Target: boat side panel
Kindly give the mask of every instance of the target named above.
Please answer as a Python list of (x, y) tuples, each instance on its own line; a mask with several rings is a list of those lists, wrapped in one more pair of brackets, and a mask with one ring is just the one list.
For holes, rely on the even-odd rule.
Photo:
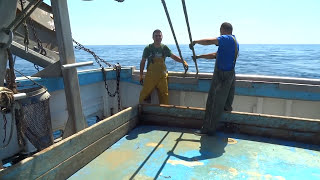
[[(128, 122), (134, 122), (133, 125), (136, 125), (136, 120), (138, 116), (138, 107), (130, 107), (115, 115), (106, 119), (67, 138), (41, 151), (30, 157), (25, 159), (18, 163), (0, 172), (0, 179), (35, 179), (42, 175), (46, 173), (53, 168), (62, 164), (66, 161), (71, 157), (86, 150), (86, 148), (116, 129)], [(94, 158), (95, 153), (90, 155), (89, 161)], [(129, 127), (135, 127), (130, 125), (130, 123), (124, 128), (128, 130)], [(83, 166), (85, 164), (80, 164), (76, 167), (80, 168), (79, 166)], [(100, 144), (98, 147), (101, 148)], [(120, 131), (125, 133), (125, 131)]]

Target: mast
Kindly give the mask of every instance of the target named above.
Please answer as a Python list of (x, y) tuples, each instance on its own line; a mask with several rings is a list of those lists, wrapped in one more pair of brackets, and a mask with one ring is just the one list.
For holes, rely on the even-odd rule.
[[(13, 20), (14, 19), (16, 14), (16, 10), (17, 0), (1, 0), (0, 3), (0, 17), (7, 17), (5, 18), (1, 18), (0, 25), (0, 87), (2, 86), (3, 88), (4, 84), (4, 81), (6, 70), (8, 58), (7, 51), (6, 47), (4, 47), (4, 44), (7, 44), (9, 36), (5, 33), (2, 29), (7, 27)], [(3, 167), (2, 161), (0, 158), (0, 169), (4, 168)]]
[[(76, 68), (72, 68), (70, 69), (62, 69), (62, 73), (64, 82), (64, 87), (69, 117), (64, 131), (63, 138), (67, 137), (87, 127), (87, 123), (83, 113), (81, 99), (80, 94), (80, 90), (78, 76)], [(75, 63), (75, 59), (70, 24), (67, 4), (67, 0), (51, 0), (52, 9), (53, 11), (56, 34), (58, 43), (60, 60), (61, 66), (67, 64), (71, 64)]]
[[(2, 17), (0, 23), (0, 86), (4, 86), (4, 81), (7, 64), (8, 57), (6, 48), (4, 48), (1, 46), (5, 44), (8, 42), (9, 36), (3, 30), (3, 28), (7, 28), (9, 25), (14, 19), (16, 14), (17, 0), (1, 0), (0, 3), (0, 17)], [(5, 17), (7, 18), (2, 18)]]

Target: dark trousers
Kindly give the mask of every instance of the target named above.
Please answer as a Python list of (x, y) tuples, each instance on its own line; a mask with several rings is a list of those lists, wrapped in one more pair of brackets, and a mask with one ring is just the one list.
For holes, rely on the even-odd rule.
[(232, 105), (234, 97), (235, 89), (235, 72), (234, 70), (230, 71), (224, 71), (218, 70), (216, 67), (213, 77), (208, 95), (206, 106), (203, 128), (205, 130), (213, 133), (216, 131), (217, 125), (222, 114), (224, 110), (229, 111), (233, 110), (232, 109)]

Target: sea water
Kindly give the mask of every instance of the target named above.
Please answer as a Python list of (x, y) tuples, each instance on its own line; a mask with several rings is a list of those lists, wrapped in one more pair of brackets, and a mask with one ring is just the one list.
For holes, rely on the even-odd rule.
[[(288, 77), (308, 78), (320, 79), (320, 44), (309, 45), (301, 44), (290, 45), (254, 44), (240, 44), (239, 56), (236, 65), (236, 74), (265, 75)], [(88, 48), (101, 58), (111, 64), (120, 63), (121, 66), (134, 66), (138, 69), (140, 69), (140, 63), (143, 51), (146, 45), (89, 45), (85, 48)], [(15, 69), (22, 72), (25, 75), (31, 75), (37, 72), (37, 70), (33, 64), (18, 57), (17, 56), (15, 63)], [(94, 59), (92, 55), (82, 50), (75, 49), (75, 54), (76, 62), (95, 61), (93, 66), (80, 67), (78, 70), (97, 68), (99, 68), (98, 64)], [(198, 68), (200, 73), (213, 73), (215, 60), (197, 59)], [(189, 72), (196, 72), (195, 65), (191, 57), (192, 53), (188, 45), (180, 45), (182, 57), (186, 60), (189, 65)], [(177, 71), (184, 72), (182, 64), (177, 62), (170, 58), (166, 58), (166, 63), (168, 71)], [(207, 46), (196, 45), (194, 48), (197, 55), (209, 53), (217, 51), (217, 46), (213, 45)], [(174, 54), (179, 55), (176, 45), (168, 45)], [(107, 67), (104, 63), (103, 67)], [(41, 66), (38, 70), (42, 70)], [(22, 75), (16, 74), (18, 76)]]

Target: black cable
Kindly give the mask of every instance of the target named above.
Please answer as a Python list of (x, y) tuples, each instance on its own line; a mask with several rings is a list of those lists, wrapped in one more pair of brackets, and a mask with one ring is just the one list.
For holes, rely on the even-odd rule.
[[(185, 18), (188, 30), (190, 42), (191, 45), (192, 43), (192, 39), (190, 27), (188, 19), (187, 8), (186, 10), (185, 0), (182, 0), (183, 10), (184, 10)], [(192, 58), (195, 64), (196, 70), (197, 75), (198, 73), (198, 68), (196, 59), (196, 55), (193, 47), (192, 49), (193, 56)]]
[[(171, 30), (175, 41), (176, 46), (180, 56), (181, 60), (183, 60), (180, 48), (179, 47), (175, 34), (171, 21), (167, 8), (165, 1), (166, 0), (161, 0), (166, 14)], [(186, 64), (182, 63), (186, 74), (187, 70), (188, 72), (188, 67), (184, 65)]]

